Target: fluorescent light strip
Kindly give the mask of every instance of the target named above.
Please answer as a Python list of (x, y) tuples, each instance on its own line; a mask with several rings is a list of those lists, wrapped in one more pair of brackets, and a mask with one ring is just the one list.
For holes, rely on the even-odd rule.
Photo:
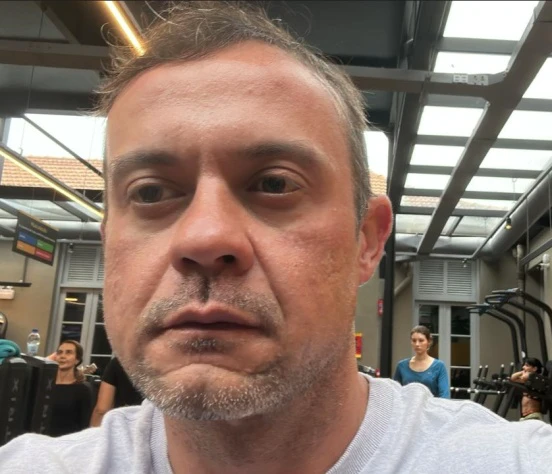
[(33, 168), (33, 167), (21, 160), (16, 156), (9, 153), (0, 147), (0, 156), (11, 161), (22, 169), (26, 171), (72, 201), (77, 203), (100, 218), (100, 220), (103, 219), (104, 215), (103, 211), (88, 202), (77, 194), (73, 193)]
[(145, 52), (144, 48), (130, 23), (120, 10), (120, 6), (116, 5), (117, 2), (104, 0), (105, 5), (115, 20), (122, 31), (136, 51), (139, 56), (142, 56)]

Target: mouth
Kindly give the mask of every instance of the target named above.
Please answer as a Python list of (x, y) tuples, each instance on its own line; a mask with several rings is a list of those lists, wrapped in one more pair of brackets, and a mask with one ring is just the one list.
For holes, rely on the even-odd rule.
[(225, 332), (244, 331), (255, 331), (259, 332), (262, 328), (261, 323), (251, 315), (240, 312), (232, 308), (212, 305), (204, 308), (189, 308), (172, 316), (168, 317), (166, 321), (160, 327), (161, 332), (173, 331), (200, 332), (209, 331)]

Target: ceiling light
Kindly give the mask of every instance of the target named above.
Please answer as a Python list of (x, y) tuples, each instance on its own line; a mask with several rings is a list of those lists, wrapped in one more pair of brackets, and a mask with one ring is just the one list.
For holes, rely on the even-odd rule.
[(78, 302), (78, 298), (74, 297), (67, 297), (66, 296), (65, 301), (70, 302)]
[(146, 52), (138, 36), (138, 34), (126, 15), (122, 12), (118, 2), (104, 0), (104, 4), (109, 11), (123, 33), (132, 46), (136, 50), (137, 55), (141, 56)]
[(512, 228), (512, 221), (510, 217), (508, 217), (506, 221), (504, 229), (505, 228), (507, 230), (511, 230)]
[(53, 189), (72, 201), (77, 203), (96, 216), (102, 221), (104, 213), (101, 208), (87, 198), (76, 191), (72, 190), (59, 181), (48, 173), (41, 169), (33, 163), (20, 156), (17, 155), (0, 143), (0, 156), (12, 162), (19, 167), (43, 182)]

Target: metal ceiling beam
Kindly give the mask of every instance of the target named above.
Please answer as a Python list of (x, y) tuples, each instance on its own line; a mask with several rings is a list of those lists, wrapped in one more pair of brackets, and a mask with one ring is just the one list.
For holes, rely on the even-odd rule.
[(92, 217), (83, 212), (76, 208), (68, 201), (51, 201), (55, 204), (67, 212), (71, 214), (76, 217), (83, 222), (93, 221)]
[[(420, 91), (416, 93), (405, 94), (400, 104), (400, 111), (393, 141), (393, 152), (388, 183), (388, 193), (394, 209), (398, 208), (406, 177), (409, 159), (420, 120), (420, 112), (423, 106), (424, 92)], [(416, 27), (411, 46), (412, 55), (409, 68), (427, 71), (431, 70), (434, 60), (435, 43), (442, 35), (451, 2), (446, 0), (439, 2), (417, 2), (419, 7)]]
[[(494, 143), (493, 148), (517, 149), (524, 150), (541, 150), (548, 151), (552, 150), (552, 140), (540, 140), (518, 139), (509, 139), (497, 138)], [(454, 146), (465, 147), (468, 142), (469, 138), (465, 137), (433, 136), (434, 135), (417, 135), (415, 139), (415, 144), (442, 146)]]
[(30, 95), (28, 90), (4, 90), (0, 91), (0, 114), (9, 117), (14, 117), (35, 111), (56, 113), (63, 112), (72, 112), (92, 109), (94, 102), (94, 98), (92, 94), (77, 94), (54, 91), (47, 91), (33, 90)]
[[(507, 212), (502, 210), (480, 209), (460, 209), (456, 208), (451, 215), (455, 217), (463, 217), (467, 216), (478, 217), (496, 217), (503, 218)], [(401, 206), (398, 211), (399, 214), (408, 214), (431, 215), (433, 214), (435, 207)]]
[(413, 70), (391, 69), (360, 66), (341, 66), (342, 70), (349, 75), (358, 88), (365, 91), (376, 90), (392, 92), (403, 92), (411, 94), (419, 94), (423, 92), (429, 94), (457, 95), (471, 97), (489, 97), (494, 86), (502, 81), (504, 77), (504, 73), (482, 75), (466, 74), (440, 73), (432, 72), (427, 69), (423, 69), (423, 63), (420, 68)]
[(417, 250), (419, 254), (425, 255), (431, 252), (449, 216), (463, 195), (466, 187), (479, 168), (488, 151), (492, 148), (499, 134), (533, 80), (552, 51), (552, 2), (541, 1), (535, 9), (533, 18), (527, 27), (510, 60), (504, 80), (498, 85), (498, 93), (485, 108), (474, 132), (468, 141), (460, 159), (452, 174)]
[[(476, 172), (475, 176), (484, 177), (497, 177), (504, 178), (527, 179), (535, 179), (540, 175), (541, 171), (539, 170), (515, 169), (487, 168), (481, 168)], [(441, 166), (415, 165), (409, 165), (409, 173), (445, 175), (452, 175), (455, 167)]]
[[(4, 186), (0, 186), (0, 199), (31, 199), (52, 201), (58, 203), (63, 200), (65, 200), (65, 197), (51, 188), (41, 187)], [(81, 193), (90, 200), (96, 203), (103, 203), (103, 191), (99, 190), (85, 190)]]
[(35, 2), (48, 19), (51, 21), (56, 28), (64, 37), (69, 43), (74, 44), (78, 44), (80, 43), (73, 28), (70, 28), (67, 23), (63, 21), (60, 17), (53, 9), (49, 2), (37, 0)]
[(109, 52), (107, 46), (97, 46), (36, 41), (0, 39), (0, 63), (5, 64), (22, 65), (26, 66), (30, 65), (56, 68), (79, 69), (101, 71), (109, 59)]
[[(429, 106), (448, 107), (472, 108), (483, 109), (487, 102), (483, 99), (475, 97), (456, 96), (446, 95), (429, 95), (425, 104)], [(515, 110), (547, 112), (552, 112), (552, 100), (548, 99), (536, 99), (522, 98)]]
[(437, 50), (442, 51), (460, 53), (485, 54), (502, 55), (512, 55), (517, 45), (517, 41), (503, 40), (497, 40), (473, 38), (454, 38), (442, 37), (437, 44)]
[(0, 209), (14, 216), (17, 216), (18, 212), (18, 209), (12, 206), (8, 203), (0, 199)]
[(2, 235), (6, 237), (14, 237), (15, 235), (15, 231), (12, 229), (8, 227), (1, 225), (0, 226), (0, 235)]
[[(504, 192), (469, 191), (464, 191), (460, 198), (469, 199), (503, 200), (510, 201), (521, 198), (523, 194), (520, 193)], [(403, 196), (412, 196), (433, 197), (437, 198), (442, 197), (444, 191), (435, 189), (405, 188), (404, 190)], [(449, 214), (449, 216), (452, 212), (452, 209)]]

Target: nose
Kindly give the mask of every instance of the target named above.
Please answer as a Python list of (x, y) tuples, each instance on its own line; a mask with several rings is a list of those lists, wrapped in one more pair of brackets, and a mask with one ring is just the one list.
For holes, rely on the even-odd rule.
[(224, 183), (220, 183), (214, 178), (199, 183), (190, 204), (175, 224), (175, 229), (171, 242), (171, 259), (173, 267), (178, 271), (184, 273), (194, 272), (209, 277), (215, 277), (225, 272), (236, 276), (244, 274), (252, 266), (254, 251), (247, 232), (247, 223), (249, 214), (240, 201)]

